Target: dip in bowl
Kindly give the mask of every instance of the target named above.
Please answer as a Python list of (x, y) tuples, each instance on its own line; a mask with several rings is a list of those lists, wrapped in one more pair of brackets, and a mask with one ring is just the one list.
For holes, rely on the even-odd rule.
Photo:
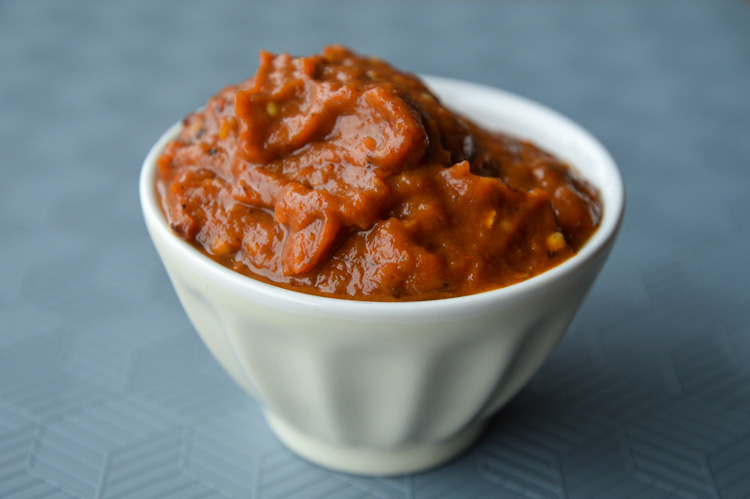
[[(166, 132), (145, 158), (140, 181), (140, 197), (148, 230), (184, 308), (202, 339), (230, 375), (262, 405), (271, 428), (290, 449), (318, 464), (346, 472), (387, 476), (422, 470), (444, 462), (467, 448), (480, 434), (488, 419), (530, 379), (558, 343), (612, 248), (624, 209), (624, 187), (615, 163), (600, 144), (577, 125), (554, 112), (518, 96), (471, 83), (427, 76), (423, 105), (407, 95), (403, 109), (392, 103), (386, 90), (401, 95), (398, 81), (384, 89), (375, 84), (349, 100), (359, 106), (357, 112), (311, 108), (330, 94), (295, 102), (296, 95), (311, 95), (308, 88), (284, 95), (281, 86), (273, 88), (273, 100), (240, 93), (259, 86), (287, 66), (308, 72), (314, 81), (319, 71), (285, 56), (262, 55), (260, 74), (231, 95), (220, 98), (235, 108), (235, 123), (224, 116), (206, 131), (195, 113)], [(533, 161), (552, 161), (555, 175), (573, 165), (570, 183), (591, 195), (591, 230), (579, 232), (561, 207), (549, 207), (559, 186), (547, 192), (536, 186), (526, 191), (515, 186), (499, 191), (492, 161), (479, 168), (470, 159), (483, 152), (482, 143), (463, 140), (452, 152), (434, 148), (436, 135), (446, 135), (425, 117), (436, 112), (432, 99), (470, 119), (469, 128), (476, 125), (520, 139), (509, 147), (515, 152), (527, 142), (543, 151)], [(419, 203), (405, 196), (423, 157), (446, 164), (433, 167), (452, 191), (439, 199), (418, 193)], [(248, 257), (248, 250), (259, 246), (232, 218), (199, 226), (213, 214), (238, 211), (267, 223), (260, 241), (271, 241), (257, 257)], [(441, 227), (408, 226), (408, 214), (454, 202), (460, 210), (439, 212), (456, 231), (454, 240), (428, 237), (433, 233), (451, 233)], [(274, 118), (295, 120), (295, 113), (285, 114), (287, 105), (316, 117), (329, 112), (329, 129), (317, 136), (296, 122), (282, 126)], [(504, 243), (518, 264), (510, 268), (491, 245), (502, 229), (516, 234)], [(236, 133), (236, 150), (207, 148), (199, 139), (204, 132), (225, 139)], [(371, 130), (370, 109), (360, 107), (371, 100), (386, 118), (387, 130)], [(497, 203), (497, 210), (470, 211), (473, 201), (484, 196)], [(421, 234), (417, 250), (397, 243), (410, 229)], [(362, 173), (332, 176), (339, 164), (359, 162)], [(188, 168), (166, 180), (177, 154), (184, 154)], [(306, 171), (290, 181), (279, 174), (289, 172), (290, 162)], [(541, 213), (540, 222), (527, 223), (513, 213)], [(335, 46), (323, 58), (348, 58), (350, 53)], [(357, 146), (349, 150), (322, 147), (326, 140)], [(218, 167), (207, 174), (200, 161), (213, 164), (218, 155), (225, 155)], [(370, 241), (395, 226), (389, 244)], [(367, 252), (374, 246), (391, 250), (387, 259)], [(222, 190), (223, 182), (241, 177), (244, 181)], [(210, 202), (186, 213), (198, 197)], [(426, 131), (422, 140), (412, 132), (415, 125)], [(276, 165), (259, 176), (257, 165)], [(323, 158), (317, 163), (299, 159), (306, 155)], [(399, 184), (390, 181), (399, 170)]]

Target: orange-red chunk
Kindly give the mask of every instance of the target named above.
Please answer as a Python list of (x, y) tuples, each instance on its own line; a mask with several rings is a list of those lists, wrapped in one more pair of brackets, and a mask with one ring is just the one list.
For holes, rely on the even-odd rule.
[(531, 144), (482, 129), (446, 108), (416, 76), (398, 72), (380, 60), (358, 56), (341, 46), (329, 46), (319, 55), (301, 58), (262, 52), (257, 75), (210, 98), (204, 110), (188, 115), (178, 139), (168, 144), (158, 161), (159, 175), (157, 186), (166, 216), (174, 232), (219, 262), (253, 278), (303, 292), (353, 299), (380, 300), (423, 300), (471, 294), (512, 284), (540, 273), (573, 256), (598, 226), (601, 208), (596, 191), (560, 161)]

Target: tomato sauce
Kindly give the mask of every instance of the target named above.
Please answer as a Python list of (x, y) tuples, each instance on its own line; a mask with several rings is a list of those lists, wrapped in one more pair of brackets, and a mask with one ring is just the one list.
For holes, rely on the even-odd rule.
[(532, 144), (483, 129), (449, 109), (414, 75), (400, 72), (378, 59), (360, 56), (342, 46), (328, 46), (318, 55), (298, 58), (261, 52), (257, 75), (239, 84), (227, 87), (209, 100), (204, 109), (186, 116), (180, 136), (166, 146), (158, 161), (157, 187), (166, 217), (174, 233), (222, 264), (252, 278), (305, 293), (359, 300), (425, 300), (472, 294), (510, 285), (545, 271), (572, 257), (597, 228), (602, 210), (597, 191), (561, 161)]

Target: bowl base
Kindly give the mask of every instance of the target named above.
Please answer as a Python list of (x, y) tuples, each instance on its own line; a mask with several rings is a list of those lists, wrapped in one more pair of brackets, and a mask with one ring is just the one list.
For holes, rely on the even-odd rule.
[(426, 470), (444, 463), (460, 454), (475, 442), (486, 426), (486, 421), (473, 423), (454, 436), (444, 441), (432, 442), (392, 449), (384, 449), (342, 446), (325, 441), (301, 432), (267, 411), (265, 415), (271, 428), (278, 438), (291, 450), (303, 458), (315, 464), (337, 471), (354, 474), (376, 476), (386, 476), (412, 473)]

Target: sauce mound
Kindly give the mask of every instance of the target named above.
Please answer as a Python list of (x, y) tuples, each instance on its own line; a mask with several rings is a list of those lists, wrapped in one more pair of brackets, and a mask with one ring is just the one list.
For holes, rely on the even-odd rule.
[(178, 139), (168, 144), (158, 160), (157, 188), (171, 230), (223, 265), (252, 278), (305, 293), (359, 300), (425, 300), (473, 294), (513, 284), (552, 268), (572, 256), (597, 229), (602, 209), (596, 191), (562, 162), (528, 142), (485, 130), (446, 108), (416, 76), (399, 72), (381, 60), (360, 56), (340, 46), (329, 46), (319, 55), (298, 58), (261, 52), (257, 75), (240, 84), (227, 87), (209, 100), (203, 110), (188, 115)]

